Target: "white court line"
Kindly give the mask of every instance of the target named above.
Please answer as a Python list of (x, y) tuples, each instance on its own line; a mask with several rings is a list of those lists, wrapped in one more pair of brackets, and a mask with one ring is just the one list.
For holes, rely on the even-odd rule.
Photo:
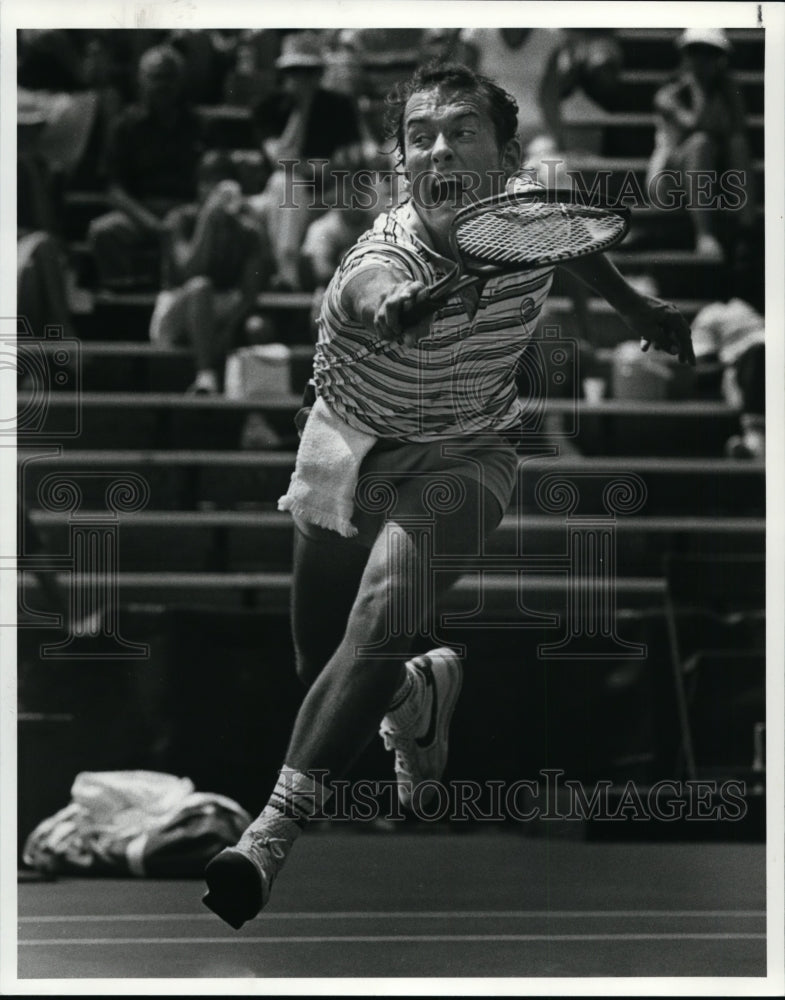
[(676, 941), (705, 941), (766, 940), (766, 934), (748, 933), (687, 933), (633, 934), (528, 934), (470, 935), (343, 935), (321, 936), (221, 937), (179, 938), (107, 938), (43, 939), (18, 942), (19, 947), (58, 946), (149, 945), (162, 945), (253, 944), (382, 943), (404, 942), (421, 943), (521, 942)]
[[(766, 910), (707, 910), (703, 911), (637, 910), (600, 911), (578, 910), (568, 910), (516, 911), (300, 911), (278, 913), (269, 911), (258, 915), (255, 919), (274, 921), (278, 920), (409, 919), (503, 919), (644, 918), (667, 919), (690, 918), (766, 918)], [(191, 921), (214, 920), (215, 916), (209, 913), (171, 913), (167, 914), (48, 915), (44, 916), (23, 916), (18, 918), (19, 923), (136, 922), (163, 921)]]

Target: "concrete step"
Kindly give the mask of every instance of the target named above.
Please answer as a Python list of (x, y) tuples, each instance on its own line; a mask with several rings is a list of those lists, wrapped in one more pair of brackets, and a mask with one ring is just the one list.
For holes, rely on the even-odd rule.
[[(203, 396), (168, 393), (110, 393), (85, 391), (81, 393), (54, 392), (41, 404), (34, 392), (19, 393), (20, 435), (27, 444), (59, 443), (68, 449), (167, 449), (229, 450), (238, 448), (249, 414), (259, 413), (282, 440), (276, 445), (271, 439), (268, 447), (297, 447), (293, 418), (302, 405), (302, 395), (291, 394), (240, 400), (217, 396)], [(594, 455), (644, 454), (721, 456), (725, 441), (738, 430), (738, 411), (723, 402), (607, 399), (594, 403), (578, 398), (550, 398), (545, 370), (541, 384), (533, 387), (539, 393), (525, 398), (522, 425), (526, 446), (556, 442), (563, 452), (571, 446)], [(608, 369), (611, 391), (614, 385), (614, 373)]]
[[(147, 510), (117, 514), (121, 566), (125, 571), (234, 572), (283, 571), (291, 568), (293, 524), (290, 515), (274, 511), (170, 511)], [(765, 522), (763, 518), (649, 517), (635, 515), (613, 519), (617, 542), (617, 571), (624, 576), (655, 576), (662, 573), (664, 556), (669, 552), (692, 555), (763, 552), (765, 548)], [(491, 557), (519, 558), (522, 565), (531, 562), (540, 565), (565, 553), (570, 521), (561, 516), (529, 514), (521, 519), (509, 513), (488, 541), (485, 552)], [(70, 546), (71, 516), (65, 512), (36, 509), (29, 513), (48, 553), (67, 553)], [(81, 521), (99, 523), (103, 512), (96, 510), (80, 512)], [(24, 538), (20, 539), (20, 551), (25, 551)]]
[[(564, 617), (566, 612), (569, 591), (591, 595), (598, 589), (594, 579), (572, 578), (568, 584), (564, 575), (530, 574), (516, 570), (508, 573), (483, 573), (469, 573), (462, 577), (443, 601), (447, 625), (470, 627), (472, 621), (496, 621), (523, 628), (530, 612), (541, 615)], [(250, 573), (120, 572), (114, 580), (122, 602), (152, 601), (168, 606), (207, 602), (212, 608), (249, 607), (268, 613), (282, 614), (290, 607), (291, 575), (285, 572)], [(616, 600), (624, 607), (645, 607), (661, 602), (665, 584), (660, 578), (639, 578), (616, 580)], [(63, 587), (91, 587), (94, 581), (90, 574), (59, 574), (58, 583)], [(20, 575), (19, 587), (34, 605), (38, 583), (26, 572)], [(478, 600), (482, 601), (482, 616), (477, 616)], [(518, 605), (525, 599), (526, 611)]]
[[(600, 135), (602, 139), (599, 152), (606, 157), (640, 157), (650, 155), (653, 149), (657, 117), (651, 110), (641, 111), (598, 112), (578, 118), (565, 117), (563, 123), (570, 137), (570, 145), (581, 149), (583, 135)], [(748, 114), (746, 118), (746, 129), (752, 155), (756, 157), (764, 157), (764, 116), (760, 114)]]
[[(37, 450), (23, 448), (18, 451), (20, 487), (28, 505), (54, 506), (63, 484), (68, 484), (61, 501), (77, 507), (103, 507), (112, 496), (106, 492), (116, 482), (130, 482), (128, 498), (116, 501), (121, 509), (143, 509), (147, 506), (162, 510), (243, 509), (271, 510), (288, 487), (295, 457), (293, 452), (188, 451), (180, 450), (67, 450), (57, 454), (43, 446)], [(646, 515), (765, 516), (765, 467), (762, 462), (730, 459), (643, 457), (576, 457), (558, 458), (528, 455), (519, 458), (519, 482), (514, 503), (518, 512), (543, 513), (552, 489), (566, 502), (577, 490), (578, 514), (606, 514), (608, 497), (629, 493)], [(557, 482), (566, 484), (565, 491), (556, 489)]]
[[(83, 340), (74, 345), (74, 355), (81, 367), (81, 386), (86, 392), (181, 393), (189, 387), (194, 377), (194, 365), (191, 351), (185, 347), (172, 347), (141, 341), (95, 341)], [(303, 343), (289, 347), (292, 392), (301, 393), (312, 373), (313, 348)], [(62, 349), (57, 341), (38, 341), (33, 349), (52, 355)]]
[[(154, 293), (143, 292), (123, 295), (102, 293), (94, 295), (94, 308), (90, 315), (75, 317), (75, 323), (83, 341), (149, 342), (149, 326), (155, 300)], [(309, 317), (313, 297), (305, 293), (262, 293), (258, 303), (260, 311), (274, 321), (277, 340), (290, 346), (314, 343)], [(602, 298), (590, 297), (587, 304), (592, 342), (599, 347), (612, 346), (633, 336), (619, 316)], [(546, 302), (541, 323), (561, 326), (564, 336), (578, 336), (573, 302), (567, 295), (554, 293)], [(699, 296), (690, 283), (685, 282), (685, 296), (671, 298), (672, 303), (689, 319), (710, 301), (724, 297), (717, 282), (711, 287), (709, 295)], [(648, 250), (640, 257), (629, 258), (639, 263), (639, 270), (645, 271), (657, 253)], [(666, 263), (662, 266), (684, 270), (685, 257), (681, 257), (675, 265)]]

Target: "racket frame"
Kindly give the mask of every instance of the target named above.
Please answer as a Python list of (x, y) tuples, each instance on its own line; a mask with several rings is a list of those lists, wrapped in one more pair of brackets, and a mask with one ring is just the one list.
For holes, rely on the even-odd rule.
[[(448, 296), (471, 286), (482, 280), (504, 273), (534, 270), (549, 266), (555, 267), (560, 264), (603, 252), (621, 243), (628, 233), (631, 214), (627, 206), (612, 205), (606, 201), (593, 199), (589, 203), (572, 192), (555, 189), (537, 189), (531, 191), (501, 194), (478, 200), (473, 204), (460, 209), (452, 221), (448, 237), (450, 249), (456, 261), (454, 268), (430, 286), (425, 306), (439, 302)], [(600, 246), (579, 251), (570, 256), (551, 261), (535, 262), (526, 265), (518, 263), (484, 263), (464, 253), (457, 242), (457, 231), (460, 225), (471, 217), (487, 213), (491, 208), (543, 202), (572, 206), (596, 208), (613, 214), (622, 219), (623, 225), (616, 237)]]

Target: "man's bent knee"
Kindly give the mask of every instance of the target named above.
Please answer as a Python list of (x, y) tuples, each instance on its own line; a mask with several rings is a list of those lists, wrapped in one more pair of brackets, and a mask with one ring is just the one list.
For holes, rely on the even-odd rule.
[(185, 292), (191, 296), (212, 293), (213, 289), (213, 285), (210, 279), (205, 276), (198, 275), (191, 278), (185, 283), (183, 287)]

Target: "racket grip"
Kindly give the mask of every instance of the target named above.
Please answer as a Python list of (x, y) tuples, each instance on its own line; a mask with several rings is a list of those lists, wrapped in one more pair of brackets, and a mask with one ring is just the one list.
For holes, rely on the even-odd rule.
[(442, 301), (442, 298), (429, 298), (421, 302), (416, 303), (403, 315), (403, 324), (405, 329), (409, 329), (431, 316), (437, 311)]
[(406, 313), (403, 318), (404, 328), (409, 329), (435, 313), (448, 296), (476, 284), (479, 279), (477, 276), (465, 275), (458, 280), (451, 280), (449, 284), (435, 286), (431, 291), (428, 298), (421, 302), (415, 303)]

